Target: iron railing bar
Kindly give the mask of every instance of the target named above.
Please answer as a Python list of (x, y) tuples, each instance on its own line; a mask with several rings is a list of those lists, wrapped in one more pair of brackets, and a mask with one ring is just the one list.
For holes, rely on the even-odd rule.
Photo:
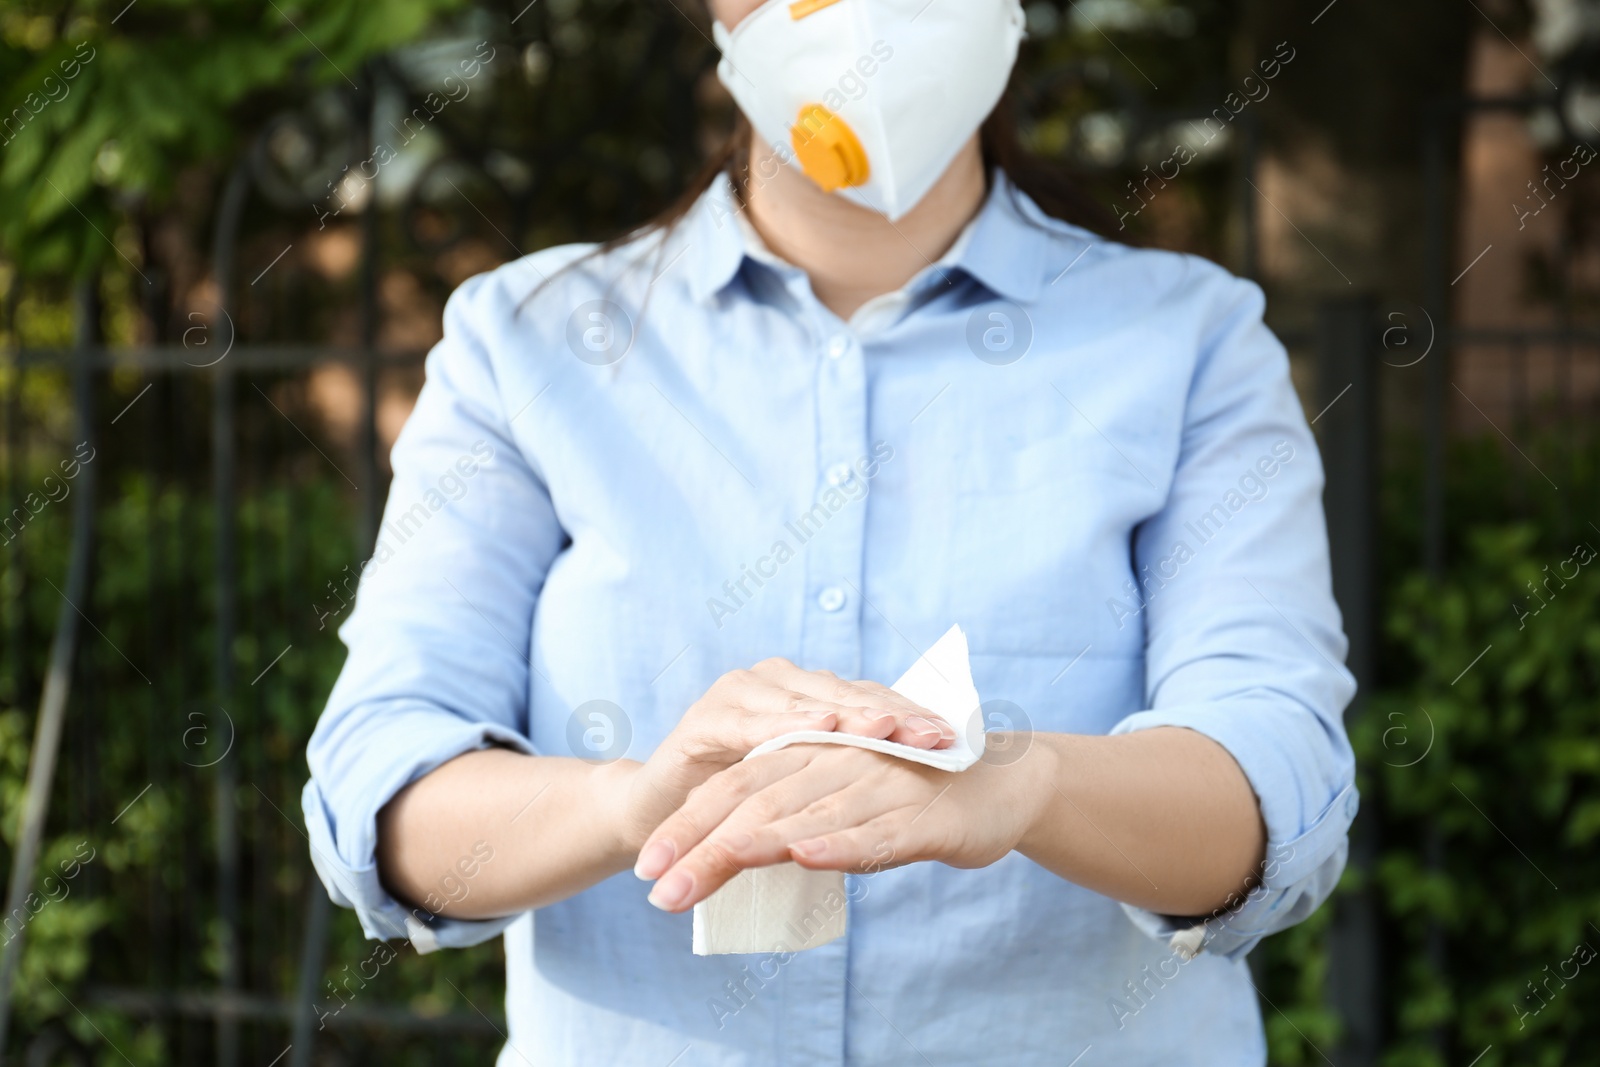
[[(1444, 348), (1457, 348), (1470, 346), (1559, 345), (1600, 348), (1600, 328), (1574, 327), (1568, 329), (1546, 328), (1510, 328), (1478, 327), (1453, 329), (1444, 323), (1436, 323), (1434, 329), (1435, 353)], [(1297, 326), (1274, 327), (1273, 332), (1285, 347), (1291, 349), (1309, 349), (1318, 343), (1319, 335), (1315, 327)]]
[[(18, 913), (29, 914), (26, 904), (43, 837), (71, 685), (77, 643), (79, 610), (89, 583), (93, 544), (95, 467), (88, 462), (80, 467), (73, 511), (72, 545), (65, 591), (60, 605), (29, 765), (18, 838), (8, 885), (5, 922)], [(12, 988), (26, 935), (26, 925), (22, 923), (0, 951), (0, 1064), (4, 1064)], [(78, 340), (84, 351), (99, 337), (98, 275), (80, 280), (76, 296)], [(78, 437), (93, 446), (93, 374), (84, 361), (77, 366), (74, 387)]]
[[(160, 650), (173, 647), (162, 639), (172, 632), (171, 602), (162, 593), (167, 570), (166, 543), (160, 523), (164, 460), (169, 438), (161, 432), (168, 382), (152, 379), (147, 383), (153, 393), (138, 412), (138, 422), (143, 428), (143, 467), (149, 484), (145, 534), (147, 543), (146, 594), (152, 607), (146, 646), (148, 663), (171, 662)], [(159, 984), (168, 970), (171, 947), (167, 894), (162, 892), (160, 863), (150, 864), (144, 884), (148, 902), (147, 920), (151, 938), (151, 950), (145, 962), (152, 986)], [(150, 687), (145, 719), (148, 738), (169, 736), (170, 725), (162, 721), (164, 710), (183, 706), (181, 694), (174, 702), (169, 673), (161, 673), (159, 685)], [(167, 745), (147, 743), (144, 754), (147, 781), (170, 781), (166, 764)]]
[(1529, 111), (1551, 106), (1557, 99), (1557, 94), (1528, 93), (1530, 94), (1478, 97), (1452, 98), (1436, 102), (1435, 107), (1444, 115), (1470, 115), (1475, 113), (1510, 110), (1519, 111)]
[[(381, 503), (378, 482), (376, 413), (379, 364), (377, 346), (379, 311), (377, 296), (377, 261), (379, 252), (378, 205), (373, 201), (362, 213), (360, 224), (362, 248), (359, 274), (362, 402), (359, 444), (362, 480), (360, 525), (358, 531), (358, 559), (368, 558), (375, 541)], [(313, 872), (308, 889), (302, 953), (294, 1009), (292, 1040), (294, 1048), (290, 1067), (310, 1067), (315, 1036), (311, 1028), (315, 991), (325, 963), (332, 900)], [(369, 65), (362, 82), (369, 96), (364, 122), (364, 140), (368, 149), (374, 149), (377, 100), (376, 69)]]
[[(8, 541), (9, 563), (16, 580), (14, 603), (17, 607), (8, 619), (0, 619), (0, 625), (5, 625), (11, 654), (10, 665), (11, 693), (0, 691), (0, 699), (18, 703), (28, 688), (26, 676), (27, 658), (22, 651), (25, 647), (28, 613), (20, 608), (27, 603), (27, 573), (20, 536)], [(11, 379), (5, 403), (6, 491), (4, 496), (6, 516), (24, 502), (22, 487), (23, 414), (22, 403), (22, 375), (18, 371)], [(7, 293), (5, 330), (8, 336), (15, 337), (17, 307), (22, 291), (20, 273), (14, 273)]]
[[(382, 499), (378, 486), (378, 459), (377, 406), (379, 365), (376, 349), (381, 316), (377, 296), (377, 276), (380, 241), (377, 204), (373, 202), (363, 214), (361, 220), (362, 252), (360, 275), (360, 303), (361, 363), (363, 392), (360, 446), (363, 473), (362, 510), (358, 549), (361, 559), (370, 556), (375, 541)], [(366, 121), (368, 146), (373, 148), (377, 96), (371, 72), (363, 81), (372, 95)]]
[[(160, 991), (115, 987), (92, 987), (83, 994), (86, 1004), (132, 1016), (145, 1017), (175, 1016), (215, 1020), (225, 1016), (235, 1020), (283, 1024), (290, 1020), (297, 1006), (292, 1001), (250, 994), (227, 994), (211, 991)], [(325, 1027), (348, 1029), (374, 1027), (397, 1033), (465, 1033), (499, 1037), (505, 1019), (497, 1015), (484, 1016), (453, 1013), (437, 1016), (424, 1016), (407, 1007), (367, 1006), (352, 1004), (324, 1017)]]
[(1600, 346), (1600, 327), (1544, 328), (1525, 329), (1480, 327), (1457, 329), (1441, 327), (1439, 336), (1454, 345), (1472, 344), (1513, 346), (1518, 345), (1589, 345)]
[[(201, 570), (181, 549), (199, 540), (202, 520), (195, 483), (201, 464), (193, 453), (184, 452), (180, 454), (179, 482), (184, 488), (179, 500), (175, 540), (184, 607), (196, 618), (204, 611)], [(179, 915), (188, 916), (200, 915), (204, 897), (202, 887), (205, 847), (200, 836), (204, 816), (198, 805), (178, 805), (178, 817), (181, 834), (180, 855)], [(191, 922), (178, 922), (175, 931), (176, 985), (190, 984), (199, 980), (199, 956), (204, 950), (204, 931)], [(181, 688), (190, 679), (203, 676), (204, 658), (190, 642), (180, 640), (176, 684)], [(181, 1067), (194, 1067), (198, 1062), (196, 1027), (179, 1024), (176, 1036)], [(184, 407), (193, 410), (200, 408), (201, 383), (178, 377), (176, 381), (183, 391)], [(182, 787), (198, 793), (205, 770), (195, 768), (184, 758), (185, 767), (177, 771), (184, 779)], [(192, 702), (192, 694), (184, 693), (182, 704)]]
[(1424, 375), (1423, 431), (1425, 442), (1424, 491), (1424, 568), (1434, 582), (1442, 578), (1444, 563), (1445, 500), (1444, 487), (1447, 383), (1453, 337), (1449, 336), (1449, 326), (1452, 321), (1449, 287), (1445, 282), (1450, 243), (1446, 228), (1446, 163), (1445, 124), (1454, 112), (1449, 101), (1436, 101), (1423, 112), (1424, 232), (1424, 263), (1423, 298), (1425, 309), (1440, 334)]
[[(1436, 100), (1422, 110), (1423, 144), (1424, 249), (1422, 289), (1424, 310), (1436, 328), (1447, 332), (1454, 320), (1447, 269), (1453, 246), (1448, 229), (1450, 190), (1447, 186), (1447, 127), (1463, 113), (1450, 101)], [(1435, 590), (1443, 580), (1446, 558), (1447, 495), (1446, 488), (1448, 418), (1447, 391), (1453, 352), (1452, 338), (1439, 337), (1423, 374), (1424, 487), (1423, 568)], [(1434, 974), (1447, 974), (1448, 936), (1437, 914), (1430, 914), (1424, 932), (1424, 956)], [(1437, 878), (1443, 870), (1447, 849), (1440, 821), (1431, 819), (1424, 833), (1423, 863), (1430, 876)], [(1448, 1043), (1444, 1026), (1435, 1023), (1426, 1033), (1425, 1042), (1442, 1059)]]
[[(236, 528), (234, 481), (237, 475), (234, 384), (236, 365), (227, 354), (213, 368), (212, 457), (215, 552), (216, 614), (215, 681), (217, 700), (225, 711), (232, 702), (234, 675), (233, 651), (237, 613)], [(240, 952), (238, 898), (239, 845), (236, 808), (237, 778), (231, 753), (215, 765), (213, 784), (215, 844), (218, 862), (219, 978), (224, 994), (237, 993), (240, 983)], [(214, 237), (213, 264), (220, 308), (228, 321), (236, 321), (230, 313), (237, 238), (249, 189), (248, 165), (241, 159), (230, 174), (219, 207)], [(238, 1020), (227, 1014), (216, 1018), (218, 1067), (237, 1067), (240, 1052)]]
[[(223, 361), (236, 367), (253, 370), (273, 370), (296, 369), (332, 362), (360, 364), (369, 357), (364, 349), (334, 346), (292, 345), (236, 345)], [(210, 363), (195, 359), (195, 350), (178, 346), (153, 346), (144, 348), (92, 349), (89, 353), (92, 368), (98, 371), (125, 369), (180, 372), (190, 370), (202, 372), (213, 368)], [(70, 366), (74, 355), (74, 349), (42, 348), (0, 350), (0, 362), (15, 367), (50, 366)], [(425, 361), (428, 351), (419, 349), (390, 352), (373, 352), (371, 358), (383, 369), (415, 366)]]
[(1244, 113), (1241, 118), (1242, 142), (1237, 163), (1239, 175), (1235, 191), (1237, 209), (1240, 213), (1240, 251), (1239, 274), (1246, 279), (1259, 280), (1259, 205), (1255, 181), (1262, 137), (1258, 111), (1251, 110)]
[(294, 1048), (290, 1067), (311, 1064), (313, 1045), (315, 1038), (311, 1023), (315, 1014), (315, 994), (322, 977), (332, 908), (331, 900), (315, 870), (308, 872), (304, 924), (299, 968), (294, 998), (290, 1005), (291, 1043)]
[[(1347, 665), (1357, 682), (1357, 693), (1344, 715), (1352, 730), (1368, 714), (1376, 673), (1380, 608), (1377, 553), (1378, 533), (1377, 495), (1372, 492), (1379, 471), (1381, 388), (1376, 302), (1367, 294), (1324, 301), (1320, 310), (1316, 358), (1318, 406), (1322, 411), (1317, 440), (1326, 472), (1324, 499), (1332, 565), (1333, 590), (1349, 636)], [(1380, 901), (1371, 884), (1381, 853), (1381, 796), (1368, 796), (1349, 831), (1348, 867), (1357, 874), (1357, 887), (1334, 900), (1327, 950), (1326, 994), (1344, 1022), (1334, 1058), (1344, 1067), (1368, 1067), (1378, 1061), (1383, 1047), (1385, 970)]]

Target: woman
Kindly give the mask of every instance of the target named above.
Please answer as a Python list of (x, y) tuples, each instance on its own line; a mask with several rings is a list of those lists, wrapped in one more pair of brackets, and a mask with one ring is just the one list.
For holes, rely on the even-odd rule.
[[(993, 110), (1010, 73), (1022, 20), (1015, 0), (713, 0), (722, 76), (748, 120), (719, 168), (664, 222), (611, 247), (550, 249), (468, 282), (451, 300), (418, 406), (397, 443), (386, 523), (343, 636), (351, 653), (311, 745), (304, 805), (321, 877), (373, 937), (408, 937), (421, 952), (505, 935), (509, 1040), (501, 1064), (1263, 1063), (1262, 1027), (1244, 956), (1261, 937), (1304, 919), (1338, 881), (1357, 795), (1340, 713), (1354, 692), (1329, 579), (1319, 460), (1256, 287), (1194, 257), (1125, 248), (1047, 214), (999, 164), (1015, 147)], [(846, 937), (765, 955), (693, 956), (688, 912), (740, 869), (788, 862), (851, 874)], [(973, 675), (993, 726), (986, 759), (956, 774), (855, 747), (800, 744), (740, 762), (760, 742), (802, 728), (858, 733), (931, 749), (951, 743), (951, 727), (884, 688), (955, 622), (971, 637)]]

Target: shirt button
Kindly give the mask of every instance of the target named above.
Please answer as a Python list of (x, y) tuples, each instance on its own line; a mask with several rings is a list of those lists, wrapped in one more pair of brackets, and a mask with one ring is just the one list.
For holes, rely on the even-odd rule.
[(851, 481), (854, 475), (854, 468), (847, 462), (841, 461), (829, 467), (826, 473), (826, 479), (829, 484), (836, 487), (841, 487)]
[(850, 347), (849, 339), (842, 334), (831, 339), (827, 348), (827, 354), (830, 359), (839, 359), (846, 355)]
[(843, 590), (836, 586), (829, 586), (821, 591), (817, 601), (819, 606), (825, 611), (831, 613), (837, 612), (842, 609), (846, 602), (846, 595)]

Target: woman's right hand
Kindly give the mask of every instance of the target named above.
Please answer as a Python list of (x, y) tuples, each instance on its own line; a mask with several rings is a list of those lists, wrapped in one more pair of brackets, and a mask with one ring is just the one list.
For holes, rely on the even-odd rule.
[(798, 730), (832, 731), (888, 740), (927, 749), (947, 747), (955, 741), (955, 730), (938, 716), (878, 683), (846, 681), (827, 671), (806, 671), (784, 658), (770, 658), (747, 670), (736, 670), (723, 675), (686, 713), (680, 722), (644, 764), (635, 765), (618, 818), (623, 839), (635, 851), (666, 817), (682, 806), (690, 791), (764, 742)]

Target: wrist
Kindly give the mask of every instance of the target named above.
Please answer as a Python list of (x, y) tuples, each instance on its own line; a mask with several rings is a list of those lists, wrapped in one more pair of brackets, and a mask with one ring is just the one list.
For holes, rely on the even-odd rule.
[(1039, 842), (1047, 838), (1058, 823), (1055, 812), (1062, 799), (1059, 785), (1062, 767), (1066, 757), (1062, 747), (1071, 745), (1073, 735), (1037, 733), (1029, 736), (1025, 742), (1028, 746), (1023, 755), (1007, 768), (1019, 774), (1021, 810), (1025, 813), (1020, 834), (1013, 850), (1031, 857), (1036, 855)]
[(637, 815), (637, 806), (634, 797), (643, 763), (628, 759), (620, 759), (592, 767), (591, 788), (599, 823), (598, 829), (607, 845), (607, 852), (616, 864), (631, 868), (650, 830)]

